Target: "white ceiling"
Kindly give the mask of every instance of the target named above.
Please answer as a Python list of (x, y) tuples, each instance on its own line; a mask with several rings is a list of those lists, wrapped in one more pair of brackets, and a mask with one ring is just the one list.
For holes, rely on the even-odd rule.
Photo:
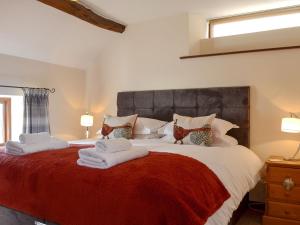
[(55, 64), (84, 69), (95, 59), (105, 44), (112, 38), (119, 36), (119, 34), (100, 29), (95, 26), (43, 4), (35, 0), (0, 0), (0, 53), (10, 55), (32, 59)]
[[(22, 57), (76, 68), (85, 69), (97, 56), (104, 45), (107, 45), (112, 38), (116, 38), (123, 35), (101, 29), (41, 3), (35, 0), (0, 0), (0, 53)], [(130, 25), (131, 24), (182, 13), (199, 13), (208, 18), (219, 17), (234, 14), (238, 14), (255, 11), (300, 4), (300, 0), (81, 0), (84, 4), (93, 8), (96, 12)]]
[(128, 24), (137, 23), (144, 21), (173, 15), (183, 13), (198, 13), (207, 18), (211, 18), (227, 16), (236, 14), (240, 14), (263, 10), (296, 5), (300, 5), (300, 0), (78, 0), (86, 5), (91, 7), (98, 12), (111, 17)]

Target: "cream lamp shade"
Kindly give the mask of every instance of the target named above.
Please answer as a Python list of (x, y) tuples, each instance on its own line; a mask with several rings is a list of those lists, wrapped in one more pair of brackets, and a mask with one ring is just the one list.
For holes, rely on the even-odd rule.
[(281, 127), (281, 131), (291, 133), (300, 133), (300, 119), (298, 118), (293, 117), (289, 117), (287, 118), (283, 118), (282, 120)]
[(93, 125), (93, 116), (86, 114), (84, 115), (82, 115), (81, 118), (81, 126), (88, 127), (94, 126)]

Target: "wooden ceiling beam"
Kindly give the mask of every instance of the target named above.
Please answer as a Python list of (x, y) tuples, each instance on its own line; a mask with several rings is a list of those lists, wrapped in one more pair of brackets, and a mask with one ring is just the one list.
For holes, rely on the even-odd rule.
[(91, 10), (82, 5), (78, 2), (69, 0), (36, 0), (38, 1), (55, 8), (69, 14), (74, 16), (89, 23), (104, 29), (109, 30), (114, 32), (123, 33), (125, 30), (126, 26), (124, 25), (103, 17), (95, 13)]

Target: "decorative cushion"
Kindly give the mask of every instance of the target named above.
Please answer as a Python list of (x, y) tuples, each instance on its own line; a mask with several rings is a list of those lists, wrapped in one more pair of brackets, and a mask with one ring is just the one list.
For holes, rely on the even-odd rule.
[(122, 138), (131, 139), (133, 136), (133, 131), (135, 124), (137, 116), (138, 115), (134, 115), (123, 117), (116, 117), (108, 115), (105, 115), (103, 125), (101, 130), (102, 138), (105, 139), (105, 138), (110, 139)]
[(211, 145), (213, 140), (212, 137), (212, 132), (211, 125), (216, 115), (214, 114), (213, 114), (209, 116), (192, 118), (192, 117), (181, 116), (177, 114), (174, 114), (174, 121), (173, 135), (175, 139), (175, 144), (179, 142), (182, 144), (189, 144), (202, 145), (202, 144), (207, 146)]
[(203, 145), (209, 146), (211, 145), (213, 140), (212, 138), (212, 134), (211, 125), (207, 124), (200, 128), (186, 129), (177, 125), (177, 120), (174, 124), (174, 136), (175, 140), (174, 144), (177, 144), (178, 142), (182, 144), (186, 144)]
[(177, 125), (182, 127), (186, 129), (189, 129), (200, 128), (207, 124), (211, 125), (216, 115), (217, 114), (212, 114), (208, 116), (196, 117), (183, 116), (176, 114), (173, 115), (173, 120), (174, 122), (177, 121)]

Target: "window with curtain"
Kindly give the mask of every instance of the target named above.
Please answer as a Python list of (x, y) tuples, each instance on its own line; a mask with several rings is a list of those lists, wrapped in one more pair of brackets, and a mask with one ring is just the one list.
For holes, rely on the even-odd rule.
[(49, 90), (45, 89), (31, 88), (25, 88), (23, 89), (24, 95), (24, 112), (23, 129), (23, 133), (30, 133), (49, 132), (50, 134), (49, 113)]

